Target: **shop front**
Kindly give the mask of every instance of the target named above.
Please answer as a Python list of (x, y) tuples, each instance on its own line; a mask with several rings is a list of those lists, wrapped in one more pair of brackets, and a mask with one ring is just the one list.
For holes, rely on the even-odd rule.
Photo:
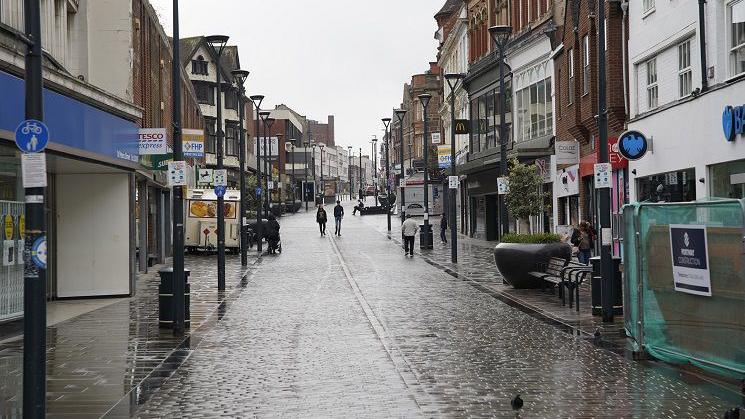
[[(49, 298), (72, 298), (98, 296), (129, 295), (134, 292), (134, 187), (138, 164), (137, 129), (134, 121), (141, 116), (134, 106), (96, 90), (91, 90), (82, 83), (66, 87), (65, 95), (49, 89), (44, 90), (45, 122), (50, 129), (51, 140), (47, 148), (47, 228), (49, 251), (47, 290)], [(0, 71), (0, 89), (3, 93), (0, 103), (0, 204), (6, 226), (3, 247), (6, 257), (0, 273), (0, 321), (15, 319), (22, 315), (22, 259), (10, 259), (9, 247), (19, 248), (24, 234), (24, 193), (20, 171), (20, 153), (14, 143), (13, 132), (23, 119), (24, 81), (13, 75)]]
[(697, 97), (677, 104), (665, 110), (640, 117), (629, 122), (629, 128), (643, 133), (650, 142), (649, 150), (641, 159), (629, 162), (629, 173), (632, 178), (629, 184), (631, 201), (666, 202), (684, 202), (707, 198), (742, 198), (745, 185), (745, 105), (745, 78), (729, 83), (720, 85)]

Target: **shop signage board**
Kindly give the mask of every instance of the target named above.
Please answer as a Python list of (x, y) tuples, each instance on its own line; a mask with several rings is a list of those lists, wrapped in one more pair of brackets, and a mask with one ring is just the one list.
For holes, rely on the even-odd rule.
[(678, 225), (672, 224), (669, 226), (670, 232), (670, 241), (672, 256), (672, 268), (675, 291), (702, 296), (712, 296), (711, 282), (708, 253), (707, 230), (706, 225)]
[(553, 180), (553, 176), (551, 156), (547, 156), (535, 160), (535, 165), (538, 175), (543, 179), (543, 183), (551, 183)]
[(198, 184), (203, 185), (209, 185), (213, 183), (213, 170), (211, 169), (198, 169), (198, 178), (197, 180)]
[(618, 150), (621, 155), (628, 160), (639, 160), (646, 154), (649, 149), (649, 141), (644, 134), (638, 131), (632, 131), (625, 131), (618, 139)]
[(185, 161), (172, 161), (168, 163), (168, 182), (170, 186), (187, 186), (187, 178), (186, 173), (187, 167)]
[(498, 195), (507, 195), (509, 192), (509, 178), (505, 177), (499, 177), (497, 180)]
[(580, 160), (580, 151), (579, 142), (573, 140), (571, 141), (556, 141), (555, 145), (556, 163), (558, 165), (571, 165), (578, 164)]
[(215, 169), (213, 172), (213, 182), (214, 186), (227, 186), (228, 182), (227, 169)]
[(594, 166), (594, 183), (596, 189), (611, 188), (612, 172), (612, 167), (611, 163), (596, 163)]
[(557, 185), (556, 189), (557, 193), (557, 197), (564, 197), (579, 194), (579, 165), (574, 165), (567, 168), (557, 171)]
[(167, 132), (165, 128), (143, 128), (138, 130), (138, 147), (139, 155), (163, 155), (168, 153), (167, 136)]
[(723, 130), (725, 137), (728, 142), (733, 142), (738, 135), (745, 135), (745, 105), (739, 106), (726, 106), (723, 112), (722, 119)]
[(146, 158), (143, 158), (143, 165), (149, 169), (159, 171), (166, 171), (168, 168), (168, 163), (173, 160), (173, 153), (169, 153), (162, 155), (150, 155)]
[(42, 122), (37, 120), (30, 119), (22, 122), (17, 128), (15, 132), (15, 138), (16, 144), (21, 151), (25, 153), (38, 153), (43, 151), (47, 146), (49, 139), (49, 131), (46, 125)]
[(182, 148), (184, 157), (197, 158), (202, 158), (205, 156), (204, 133), (202, 130), (184, 129), (182, 132)]
[(439, 168), (449, 168), (451, 165), (451, 149), (450, 145), (441, 145), (437, 147), (438, 157), (438, 164)]
[(470, 120), (466, 119), (456, 119), (455, 122), (455, 135), (469, 134), (470, 132)]

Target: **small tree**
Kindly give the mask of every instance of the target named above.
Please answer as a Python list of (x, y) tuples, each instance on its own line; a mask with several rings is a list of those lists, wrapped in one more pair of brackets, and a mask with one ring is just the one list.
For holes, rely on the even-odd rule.
[(539, 215), (541, 211), (541, 204), (544, 198), (540, 190), (543, 182), (542, 178), (538, 173), (535, 166), (521, 163), (515, 158), (510, 162), (509, 185), (509, 192), (505, 198), (507, 207), (510, 213), (518, 219), (528, 221), (531, 216)]

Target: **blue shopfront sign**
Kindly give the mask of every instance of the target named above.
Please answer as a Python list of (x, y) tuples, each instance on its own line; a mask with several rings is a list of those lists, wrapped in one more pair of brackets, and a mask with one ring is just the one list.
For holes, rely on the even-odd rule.
[(735, 140), (738, 135), (745, 135), (745, 105), (739, 106), (726, 106), (722, 116), (722, 124), (726, 140), (731, 142)]
[[(135, 123), (109, 113), (77, 100), (44, 88), (44, 121), (51, 135), (50, 144), (56, 144), (83, 151), (109, 159), (123, 160), (129, 163), (137, 163), (139, 159), (138, 146), (138, 131)], [(0, 124), (0, 130), (13, 133), (24, 119), (25, 97), (23, 80), (7, 73), (0, 72)]]

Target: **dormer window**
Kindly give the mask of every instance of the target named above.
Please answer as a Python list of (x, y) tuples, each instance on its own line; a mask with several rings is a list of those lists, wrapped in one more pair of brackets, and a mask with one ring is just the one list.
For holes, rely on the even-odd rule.
[(196, 60), (192, 60), (192, 74), (201, 75), (205, 75), (205, 76), (209, 75), (208, 68), (208, 62), (204, 60), (204, 56), (199, 55)]

